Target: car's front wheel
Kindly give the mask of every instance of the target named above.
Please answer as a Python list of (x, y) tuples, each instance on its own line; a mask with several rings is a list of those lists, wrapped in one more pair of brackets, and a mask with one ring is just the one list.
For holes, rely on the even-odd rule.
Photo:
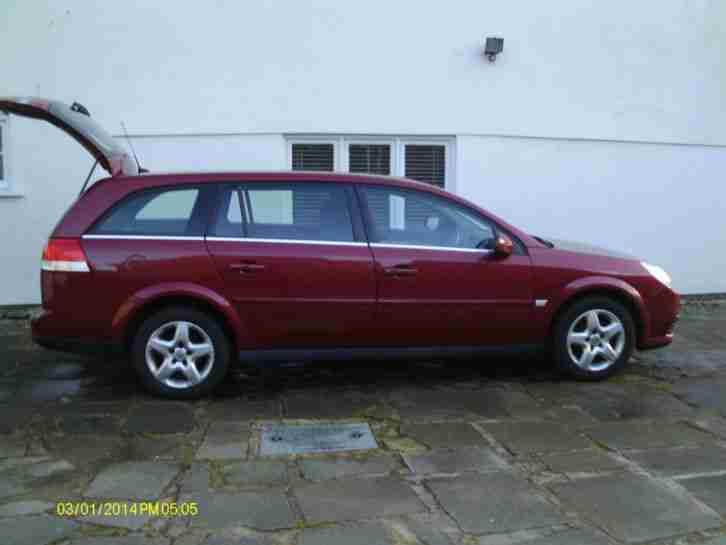
[(229, 364), (230, 354), (230, 343), (222, 329), (215, 319), (204, 313), (191, 308), (175, 307), (162, 310), (146, 319), (141, 325), (134, 338), (132, 349), (133, 364), (144, 386), (153, 394), (172, 399), (194, 399), (208, 394), (224, 378)]
[(591, 380), (602, 380), (622, 369), (630, 359), (635, 343), (635, 328), (632, 316), (626, 307), (614, 300), (603, 297), (588, 297), (574, 303), (561, 315), (554, 329), (553, 348), (553, 355), (559, 368), (567, 374), (578, 379)]

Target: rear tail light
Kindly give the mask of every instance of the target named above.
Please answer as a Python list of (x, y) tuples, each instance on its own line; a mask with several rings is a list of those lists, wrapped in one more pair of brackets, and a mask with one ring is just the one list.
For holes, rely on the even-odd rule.
[(55, 239), (51, 238), (48, 242), (44, 250), (42, 258), (42, 270), (56, 272), (89, 272), (89, 267), (79, 239)]

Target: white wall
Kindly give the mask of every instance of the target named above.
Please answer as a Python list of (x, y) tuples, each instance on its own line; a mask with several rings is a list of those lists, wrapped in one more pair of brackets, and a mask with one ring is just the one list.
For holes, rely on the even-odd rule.
[(663, 145), (561, 140), (479, 137), (461, 137), (457, 141), (459, 192), (528, 232), (546, 237), (584, 241), (635, 255), (651, 263), (662, 266), (673, 276), (675, 289), (686, 293), (726, 292), (726, 182), (726, 153), (723, 148), (683, 145)]
[[(190, 2), (129, 0), (121, 3), (76, 0), (10, 0), (0, 16), (0, 95), (37, 95), (84, 103), (96, 119), (118, 135), (122, 119), (133, 136), (144, 166), (154, 169), (285, 169), (284, 133), (457, 135), (455, 190), (534, 232), (591, 241), (637, 253), (672, 270), (680, 290), (693, 292), (726, 291), (726, 264), (722, 255), (726, 220), (720, 210), (726, 202), (721, 178), (726, 154), (726, 3), (721, 0), (665, 0), (656, 3), (621, 0), (470, 2), (295, 0)], [(38, 302), (38, 258), (47, 234), (76, 193), (91, 164), (85, 152), (47, 125), (12, 119), (7, 158), (14, 190), (24, 192), (24, 199), (0, 198), (0, 304)], [(487, 34), (505, 38), (504, 53), (491, 65), (481, 55)]]
[[(306, 0), (183, 2), (175, 0), (104, 2), (80, 0), (12, 0), (4, 3), (0, 27), (0, 59), (3, 93), (42, 95), (83, 102), (104, 125), (117, 129), (122, 118), (131, 132), (153, 134), (305, 131), (523, 135), (726, 144), (726, 4), (721, 0), (671, 0), (636, 2), (629, 0), (572, 0), (485, 2), (453, 0), (447, 2)], [(493, 66), (481, 55), (486, 35), (502, 35), (505, 51)]]
[[(0, 198), (0, 305), (40, 303), (39, 275), (42, 250), (48, 236), (63, 213), (76, 198), (94, 160), (78, 144), (50, 125), (12, 117), (11, 128), (13, 148), (10, 155), (23, 158), (12, 164), (12, 179), (20, 182), (16, 188), (24, 193), (24, 198)], [(286, 143), (281, 135), (232, 136), (178, 137), (143, 137), (134, 139), (134, 146), (145, 167), (155, 171), (171, 168), (175, 170), (239, 170), (241, 164), (248, 169), (264, 169), (277, 168), (284, 163), (286, 156)], [(98, 167), (94, 180), (106, 174)]]

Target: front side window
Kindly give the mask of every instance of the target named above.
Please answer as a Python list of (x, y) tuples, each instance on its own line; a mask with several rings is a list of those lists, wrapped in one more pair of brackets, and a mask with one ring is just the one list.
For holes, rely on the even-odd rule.
[(355, 240), (346, 190), (344, 186), (333, 184), (302, 183), (288, 184), (277, 184), (266, 183), (248, 185), (224, 191), (212, 231), (214, 235), (276, 240), (292, 240), (334, 242), (351, 242)]
[(93, 234), (122, 235), (196, 236), (203, 234), (202, 224), (203, 214), (198, 213), (200, 190), (194, 189), (167, 189), (143, 191), (129, 197), (111, 211), (93, 230)]
[(372, 242), (397, 245), (426, 246), (468, 249), (491, 248), (495, 237), (493, 226), (473, 211), (440, 197), (423, 192), (386, 187), (364, 186), (363, 191), (373, 224)]

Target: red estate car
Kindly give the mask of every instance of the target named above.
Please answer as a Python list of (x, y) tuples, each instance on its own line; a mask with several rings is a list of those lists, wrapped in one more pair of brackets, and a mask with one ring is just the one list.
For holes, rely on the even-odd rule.
[(670, 344), (680, 302), (664, 270), (606, 250), (530, 236), (470, 202), (428, 185), (399, 178), (314, 172), (266, 172), (143, 174), (119, 144), (92, 121), (84, 107), (39, 99), (0, 99), (0, 110), (53, 122), (82, 144), (111, 175), (80, 194), (53, 231), (42, 258), (42, 315), (32, 323), (34, 341), (47, 348), (73, 350), (111, 345), (127, 352), (144, 385), (158, 395), (188, 399), (209, 393), (233, 363), (368, 358), (473, 356), (500, 347), (537, 347), (546, 349), (565, 372), (582, 379), (604, 379), (625, 365), (635, 347), (642, 350)]

